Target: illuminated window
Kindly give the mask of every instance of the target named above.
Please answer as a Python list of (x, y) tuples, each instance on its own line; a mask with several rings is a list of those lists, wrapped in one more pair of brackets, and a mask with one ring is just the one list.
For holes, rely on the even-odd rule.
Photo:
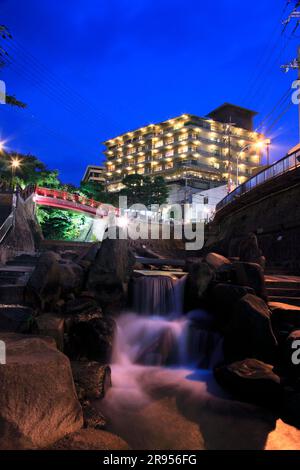
[(161, 140), (159, 141), (154, 144), (155, 149), (156, 148), (163, 146), (163, 141)]
[(182, 154), (188, 152), (188, 146), (182, 146), (184, 147), (180, 147), (178, 150), (178, 154)]

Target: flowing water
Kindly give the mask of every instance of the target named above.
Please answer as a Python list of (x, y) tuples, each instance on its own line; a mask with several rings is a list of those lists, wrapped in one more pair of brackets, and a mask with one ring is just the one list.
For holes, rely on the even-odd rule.
[(276, 425), (276, 420), (271, 413), (256, 406), (232, 400), (214, 381), (212, 367), (222, 360), (222, 340), (218, 333), (212, 330), (211, 317), (207, 312), (199, 310), (183, 315), (183, 294), (185, 278), (175, 279), (169, 276), (144, 276), (134, 280), (134, 312), (125, 312), (118, 318), (112, 363), (112, 377), (113, 385), (100, 405), (100, 409), (108, 419), (108, 429), (124, 438), (132, 449), (262, 449), (268, 447), (276, 449), (283, 446), (282, 435), (287, 448), (299, 448), (300, 433), (281, 422), (282, 431), (272, 431)]

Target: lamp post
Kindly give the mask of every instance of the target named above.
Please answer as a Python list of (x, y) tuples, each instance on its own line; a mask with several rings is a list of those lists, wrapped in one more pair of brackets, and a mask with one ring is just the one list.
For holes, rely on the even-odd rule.
[(267, 166), (271, 165), (270, 164), (270, 147), (271, 141), (270, 139), (266, 139), (265, 142), (266, 146), (267, 158)]
[(11, 184), (13, 189), (14, 187), (14, 178), (16, 170), (16, 169), (20, 167), (21, 163), (19, 159), (17, 158), (13, 158), (11, 161)]
[(253, 145), (258, 149), (262, 148), (265, 144), (266, 145), (267, 151), (267, 163), (269, 167), (270, 152), (270, 148), (271, 140), (269, 139), (265, 139), (264, 141), (260, 141), (253, 144), (253, 143), (248, 144), (245, 146), (238, 152), (236, 160), (236, 186), (240, 185), (239, 184), (239, 159), (242, 152)]

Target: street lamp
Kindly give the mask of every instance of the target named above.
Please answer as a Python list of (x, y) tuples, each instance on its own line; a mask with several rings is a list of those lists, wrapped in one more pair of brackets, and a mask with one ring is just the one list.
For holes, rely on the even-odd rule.
[(1, 153), (4, 149), (4, 141), (0, 141), (0, 151)]
[(267, 163), (269, 166), (270, 152), (270, 148), (271, 140), (269, 139), (264, 139), (266, 140), (259, 141), (255, 143), (250, 143), (245, 146), (238, 152), (236, 160), (236, 186), (240, 185), (239, 184), (239, 160), (240, 156), (243, 152), (243, 151), (252, 146), (256, 146), (256, 149), (262, 149), (265, 145), (267, 149)]
[(17, 158), (12, 158), (11, 163), (11, 183), (13, 187), (14, 176), (15, 176), (16, 169), (20, 167), (21, 163), (21, 161)]

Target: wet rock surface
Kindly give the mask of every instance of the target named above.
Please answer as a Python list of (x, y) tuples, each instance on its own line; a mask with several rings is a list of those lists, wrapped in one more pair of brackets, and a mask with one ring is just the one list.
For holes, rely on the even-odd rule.
[(215, 376), (219, 384), (233, 393), (236, 397), (261, 405), (274, 407), (276, 409), (281, 409), (283, 390), (280, 383), (280, 377), (274, 373), (273, 366), (262, 362), (256, 359), (245, 359), (229, 364), (215, 368)]
[(84, 429), (74, 434), (72, 434), (57, 442), (49, 450), (110, 450), (129, 450), (130, 448), (126, 442), (118, 436), (111, 433), (107, 431), (98, 430), (94, 429)]
[(274, 363), (277, 355), (277, 342), (272, 329), (270, 318), (271, 314), (266, 303), (261, 299), (251, 294), (247, 294), (235, 304), (231, 321), (228, 325), (224, 337), (224, 353), (226, 362), (231, 362), (248, 358), (253, 358), (261, 360), (268, 363)]
[(83, 425), (82, 411), (76, 395), (70, 363), (67, 357), (57, 350), (53, 340), (38, 337), (8, 333), (0, 333), (1, 340), (5, 342), (7, 349), (7, 364), (0, 367), (0, 426), (1, 432), (0, 449), (28, 449), (45, 447), (68, 434), (79, 430)]

